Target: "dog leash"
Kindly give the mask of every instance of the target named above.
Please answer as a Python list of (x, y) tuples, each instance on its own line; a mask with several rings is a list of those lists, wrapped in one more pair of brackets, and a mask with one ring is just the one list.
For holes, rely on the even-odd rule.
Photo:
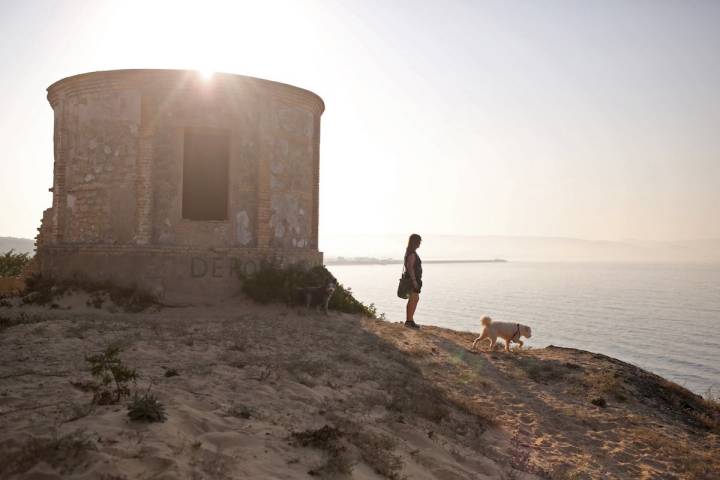
[(516, 338), (520, 339), (519, 338), (520, 334), (520, 325), (519, 323), (515, 325), (517, 325), (517, 329), (515, 333), (511, 339), (510, 340), (510, 341), (517, 342)]

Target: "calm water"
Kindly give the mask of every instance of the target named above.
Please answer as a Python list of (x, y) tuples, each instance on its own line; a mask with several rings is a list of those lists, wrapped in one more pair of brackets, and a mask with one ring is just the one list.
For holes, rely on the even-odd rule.
[[(553, 344), (603, 353), (640, 366), (674, 381), (704, 395), (711, 386), (715, 395), (720, 392), (720, 265), (700, 265), (577, 263), (536, 263), (510, 262), (481, 264), (424, 264), (423, 289), (415, 320), (419, 323), (477, 332), (481, 316), (486, 313), (496, 320), (525, 323), (533, 327), (533, 337), (526, 344), (537, 348)], [(405, 302), (394, 295), (402, 265), (364, 265), (360, 266), (329, 266), (330, 270), (365, 303), (373, 302), (392, 321), (403, 321)]]

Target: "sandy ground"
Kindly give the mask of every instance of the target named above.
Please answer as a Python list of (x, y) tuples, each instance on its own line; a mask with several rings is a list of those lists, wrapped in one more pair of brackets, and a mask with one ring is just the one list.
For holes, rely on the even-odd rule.
[[(0, 478), (165, 479), (295, 478), (418, 479), (720, 479), (720, 413), (717, 406), (647, 372), (602, 355), (560, 348), (505, 352), (468, 351), (474, 334), (426, 326), (417, 332), (396, 324), (333, 312), (329, 315), (278, 306), (258, 306), (238, 299), (220, 304), (182, 308), (154, 308), (138, 314), (123, 313), (106, 301), (100, 309), (86, 306), (87, 295), (75, 294), (59, 299), (57, 308), (18, 305), (0, 308)], [(93, 405), (84, 386), (92, 379), (85, 356), (103, 351), (109, 345), (122, 346), (121, 361), (140, 375), (133, 391), (154, 393), (165, 407), (167, 420), (157, 424), (129, 420), (126, 399), (115, 405)]]

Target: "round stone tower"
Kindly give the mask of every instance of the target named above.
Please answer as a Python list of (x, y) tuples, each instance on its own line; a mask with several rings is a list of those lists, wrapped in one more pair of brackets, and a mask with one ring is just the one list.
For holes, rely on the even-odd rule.
[(285, 263), (322, 264), (322, 254), (318, 250), (318, 201), (320, 117), (325, 108), (322, 99), (310, 91), (271, 81), (220, 73), (206, 79), (195, 71), (160, 70), (122, 70), (81, 74), (60, 80), (48, 88), (48, 99), (54, 111), (54, 174), (52, 207), (44, 213), (37, 246), (41, 275), (52, 279), (106, 282), (149, 291), (159, 296), (194, 294), (232, 295), (240, 289), (239, 275), (255, 272), (263, 259)]

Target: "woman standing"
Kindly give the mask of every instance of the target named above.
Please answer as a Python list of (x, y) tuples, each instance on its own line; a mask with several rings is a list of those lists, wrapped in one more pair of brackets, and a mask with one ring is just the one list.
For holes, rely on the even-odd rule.
[(405, 269), (411, 278), (412, 286), (406, 309), (406, 320), (405, 325), (411, 328), (420, 328), (414, 321), (414, 314), (419, 300), (419, 296), (422, 286), (422, 263), (416, 251), (420, 246), (422, 238), (417, 234), (412, 234), (409, 238), (404, 259)]

